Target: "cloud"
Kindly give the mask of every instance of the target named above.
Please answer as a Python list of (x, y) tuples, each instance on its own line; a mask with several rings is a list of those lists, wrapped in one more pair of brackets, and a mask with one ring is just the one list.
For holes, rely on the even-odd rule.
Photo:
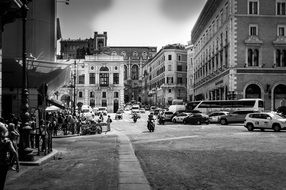
[(164, 15), (169, 19), (175, 22), (184, 22), (190, 19), (190, 17), (197, 16), (200, 12), (204, 4), (205, 4), (206, 0), (162, 0), (161, 3), (161, 10)]

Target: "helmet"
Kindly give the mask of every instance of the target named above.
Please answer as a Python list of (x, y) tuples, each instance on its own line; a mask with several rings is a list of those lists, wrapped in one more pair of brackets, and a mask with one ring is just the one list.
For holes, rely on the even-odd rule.
[(0, 122), (0, 137), (4, 137), (8, 136), (8, 130), (3, 123)]

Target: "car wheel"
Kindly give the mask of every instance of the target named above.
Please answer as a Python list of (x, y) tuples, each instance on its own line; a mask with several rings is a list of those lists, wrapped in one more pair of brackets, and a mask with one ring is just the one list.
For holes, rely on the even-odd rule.
[(198, 124), (196, 125), (201, 125), (201, 121), (198, 120), (196, 123)]
[(177, 122), (176, 119), (173, 119), (173, 122), (176, 123)]
[(227, 124), (227, 120), (225, 119), (221, 119), (220, 122), (221, 125), (226, 125)]
[(275, 132), (279, 132), (281, 129), (281, 128), (279, 124), (275, 124), (273, 125), (273, 129)]
[(187, 124), (187, 121), (185, 120), (182, 121), (184, 122), (182, 123)]
[(248, 130), (249, 131), (253, 131), (254, 127), (252, 123), (247, 123), (246, 127)]
[(260, 129), (262, 133), (263, 132), (266, 131), (264, 129)]

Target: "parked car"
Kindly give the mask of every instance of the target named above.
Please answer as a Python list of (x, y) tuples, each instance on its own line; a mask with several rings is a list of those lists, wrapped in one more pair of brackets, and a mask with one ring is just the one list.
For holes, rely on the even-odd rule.
[(164, 113), (162, 115), (165, 121), (172, 121), (173, 116), (173, 112), (169, 111), (164, 111)]
[(119, 119), (117, 120), (122, 119), (123, 119), (123, 113), (122, 112), (118, 110), (115, 115), (115, 120)]
[(209, 119), (208, 115), (203, 114), (199, 113), (195, 113), (197, 114), (191, 114), (185, 118), (183, 119), (183, 123), (186, 124), (195, 124), (199, 125), (203, 123), (208, 124), (209, 124)]
[(180, 113), (172, 118), (172, 122), (176, 123), (179, 122), (183, 122), (184, 119), (190, 115), (190, 113), (188, 113), (182, 112), (184, 113)]
[(252, 131), (255, 129), (261, 129), (263, 132), (264, 130), (265, 129), (272, 129), (277, 132), (281, 130), (285, 130), (286, 128), (286, 117), (283, 116), (276, 113), (271, 112), (271, 113), (266, 112), (262, 112), (260, 113), (255, 113), (247, 114), (245, 118), (244, 127), (245, 127), (249, 130), (247, 131)]
[(154, 111), (156, 108), (156, 106), (151, 106), (150, 109), (152, 111)]
[(244, 123), (246, 115), (250, 113), (254, 113), (255, 111), (246, 110), (244, 111), (235, 111), (231, 113), (230, 113), (227, 115), (221, 116), (219, 123), (222, 125), (226, 125), (230, 123)]
[(107, 115), (107, 107), (99, 107), (98, 110), (99, 115), (101, 112), (103, 115)]
[(145, 109), (144, 108), (140, 108), (140, 113), (145, 113)]
[(229, 114), (229, 112), (225, 111), (217, 111), (219, 112), (214, 112), (209, 115), (209, 121), (213, 123), (216, 123), (220, 121), (221, 117), (221, 116), (225, 116)]

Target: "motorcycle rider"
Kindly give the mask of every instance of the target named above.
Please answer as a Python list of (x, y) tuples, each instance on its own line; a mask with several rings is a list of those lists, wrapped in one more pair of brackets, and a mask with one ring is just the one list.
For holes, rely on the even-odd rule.
[(137, 113), (135, 111), (133, 114), (133, 118), (132, 116), (134, 122), (136, 122), (139, 117)]
[[(154, 131), (155, 125), (155, 121), (154, 114), (152, 111), (148, 116), (148, 122), (147, 127), (151, 133), (151, 131)], [(149, 125), (153, 125), (153, 129), (151, 129), (153, 130), (149, 129)]]

